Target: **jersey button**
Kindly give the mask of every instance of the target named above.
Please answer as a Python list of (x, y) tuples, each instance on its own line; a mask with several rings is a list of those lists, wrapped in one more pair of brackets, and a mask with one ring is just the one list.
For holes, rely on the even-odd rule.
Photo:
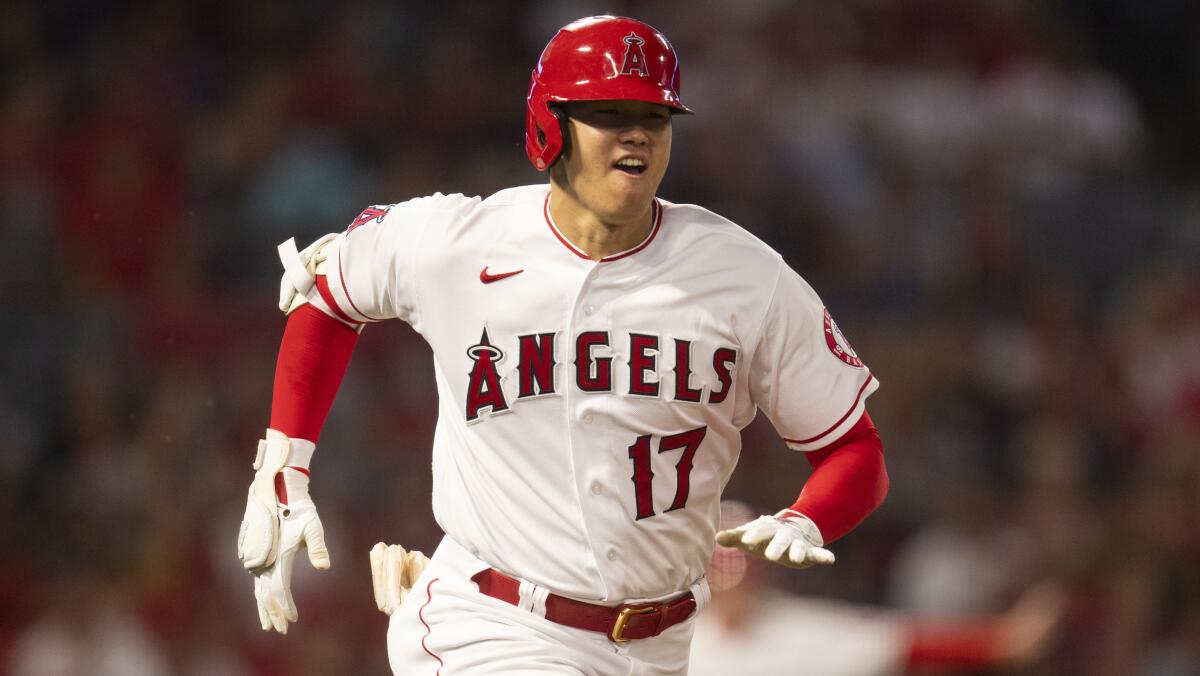
[(592, 414), (589, 413), (584, 415), (582, 419), (585, 424), (590, 424), (593, 422), (593, 418)]
[(618, 555), (615, 549), (610, 549), (607, 553), (607, 559), (610, 561), (615, 561)]
[(602, 492), (602, 485), (598, 482), (594, 482), (590, 488), (592, 493), (598, 495)]
[(591, 315), (594, 313), (595, 309), (593, 305), (588, 304), (584, 306), (583, 310), (586, 315)]
[(597, 267), (591, 271), (588, 275), (589, 279), (593, 280), (597, 279), (599, 275), (599, 271)]

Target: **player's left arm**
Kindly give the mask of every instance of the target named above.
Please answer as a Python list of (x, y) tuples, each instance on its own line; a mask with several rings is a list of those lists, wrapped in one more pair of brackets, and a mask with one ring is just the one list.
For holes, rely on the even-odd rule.
[(785, 518), (796, 516), (807, 517), (817, 526), (825, 544), (832, 543), (849, 532), (858, 525), (883, 502), (889, 487), (889, 480), (883, 455), (883, 447), (878, 431), (868, 413), (864, 411), (858, 422), (844, 435), (829, 446), (805, 455), (814, 469), (794, 504), (779, 513)]
[(794, 271), (781, 264), (780, 274), (768, 301), (747, 380), (753, 400), (766, 412), (790, 448), (806, 452), (814, 470), (794, 503), (782, 510), (717, 534), (717, 544), (741, 549), (752, 555), (795, 568), (834, 563), (834, 555), (824, 547), (849, 532), (879, 506), (887, 493), (888, 481), (879, 434), (865, 408), (865, 400), (879, 385), (855, 353), (816, 294)]
[(889, 481), (882, 453), (882, 443), (870, 416), (864, 411), (860, 419), (846, 434), (825, 448), (806, 454), (814, 469), (794, 504), (772, 515), (764, 516), (736, 528), (720, 532), (716, 538), (720, 545), (740, 548), (755, 556), (796, 568), (805, 568), (815, 564), (832, 564), (835, 556), (824, 547), (851, 531), (882, 503), (887, 493)]

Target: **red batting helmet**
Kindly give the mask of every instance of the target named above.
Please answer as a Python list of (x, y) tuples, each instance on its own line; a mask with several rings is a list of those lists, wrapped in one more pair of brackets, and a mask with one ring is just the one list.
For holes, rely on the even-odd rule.
[(661, 32), (642, 22), (624, 17), (596, 16), (578, 20), (562, 28), (546, 46), (532, 74), (527, 101), (526, 149), (529, 159), (539, 171), (544, 171), (557, 159), (564, 146), (559, 119), (551, 108), (552, 102), (611, 100), (633, 100), (661, 104), (681, 113), (692, 113), (680, 102), (678, 60), (673, 48)]

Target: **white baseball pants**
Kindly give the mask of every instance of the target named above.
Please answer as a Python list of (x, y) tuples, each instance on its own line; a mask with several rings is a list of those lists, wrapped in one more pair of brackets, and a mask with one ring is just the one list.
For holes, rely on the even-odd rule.
[[(528, 583), (522, 584), (522, 608), (480, 593), (471, 576), (489, 567), (446, 535), (401, 608), (391, 615), (387, 639), (389, 660), (395, 676), (557, 675), (588, 676), (680, 676), (686, 674), (695, 615), (654, 637), (616, 644), (603, 634), (556, 624), (531, 611), (540, 588)], [(710, 599), (707, 582), (703, 578), (691, 587), (697, 601), (697, 614)]]

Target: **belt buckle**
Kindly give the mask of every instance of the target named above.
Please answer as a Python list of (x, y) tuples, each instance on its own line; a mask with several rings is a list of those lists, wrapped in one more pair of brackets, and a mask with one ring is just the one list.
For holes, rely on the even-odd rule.
[(623, 633), (630, 616), (647, 614), (659, 611), (664, 610), (666, 606), (646, 606), (641, 608), (628, 607), (621, 608), (610, 635), (611, 640), (617, 643), (622, 643), (629, 642), (631, 639), (623, 637)]

